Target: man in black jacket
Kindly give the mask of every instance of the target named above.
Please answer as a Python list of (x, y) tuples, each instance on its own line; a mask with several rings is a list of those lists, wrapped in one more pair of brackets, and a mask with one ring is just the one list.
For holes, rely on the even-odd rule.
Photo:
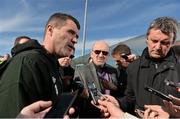
[[(176, 39), (178, 29), (178, 25), (177, 21), (171, 18), (167, 17), (159, 17), (153, 21), (148, 29), (146, 42), (147, 44), (147, 48), (145, 48), (141, 56), (138, 60), (136, 60), (129, 65), (127, 70), (128, 76), (127, 83), (126, 96), (120, 99), (119, 100), (119, 104), (117, 104), (117, 102), (114, 98), (110, 96), (108, 101), (110, 101), (119, 106), (122, 110), (123, 111), (133, 113), (135, 108), (139, 110), (144, 110), (145, 105), (157, 105), (164, 106), (163, 99), (156, 95), (152, 94), (144, 89), (146, 88), (144, 87), (151, 87), (167, 95), (170, 94), (178, 98), (180, 98), (180, 93), (176, 92), (176, 88), (168, 86), (165, 82), (168, 80), (173, 82), (178, 83), (180, 82), (180, 64), (178, 63), (174, 53), (171, 47), (175, 41)], [(157, 117), (158, 119), (158, 114), (153, 113), (155, 114), (150, 116)], [(107, 113), (105, 117), (108, 117)], [(173, 117), (173, 115), (169, 116)]]
[(57, 59), (61, 57), (69, 56), (74, 48), (74, 46), (77, 42), (80, 26), (78, 21), (73, 17), (69, 15), (62, 13), (54, 13), (49, 19), (45, 27), (45, 33), (43, 43), (41, 46), (36, 40), (31, 40), (23, 44), (17, 45), (18, 47), (14, 48), (15, 56), (11, 60), (11, 61), (7, 68), (4, 72), (1, 78), (0, 87), (0, 117), (16, 117), (22, 108), (36, 101), (43, 100), (50, 100), (55, 103), (57, 96), (61, 95), (62, 89), (62, 83), (60, 77)]
[(139, 109), (143, 109), (144, 105), (159, 105), (163, 106), (163, 100), (159, 97), (148, 92), (144, 89), (147, 86), (151, 87), (157, 90), (162, 92), (167, 95), (170, 94), (180, 98), (180, 94), (176, 92), (176, 89), (168, 86), (165, 83), (165, 79), (171, 81), (178, 83), (180, 82), (180, 66), (176, 59), (175, 55), (171, 48), (176, 39), (178, 27), (178, 25), (177, 21), (171, 18), (167, 17), (161, 17), (156, 19), (150, 24), (150, 26), (147, 32), (147, 37), (146, 42), (147, 46), (144, 50), (141, 57), (137, 60), (130, 64), (127, 71), (128, 73), (128, 81), (126, 93), (126, 97), (124, 98), (119, 100), (120, 102), (120, 107), (125, 111), (129, 111), (129, 109), (134, 110), (134, 106)]
[(151, 87), (166, 94), (171, 94), (175, 96), (180, 97), (180, 96), (175, 89), (175, 88), (170, 87), (165, 84), (165, 79), (171, 81), (178, 83), (180, 82), (180, 67), (179, 63), (178, 63), (174, 53), (171, 48), (176, 39), (178, 27), (177, 21), (171, 18), (167, 17), (162, 17), (155, 19), (150, 25), (147, 32), (147, 38), (146, 40), (147, 46), (144, 50), (141, 57), (137, 60), (130, 64), (127, 71), (128, 73), (128, 81), (126, 93), (126, 97), (122, 99), (120, 99), (120, 106), (124, 111), (128, 111), (131, 107), (132, 110), (134, 106), (139, 109), (143, 109), (144, 105), (159, 105), (163, 106), (163, 100), (159, 97), (148, 92), (144, 89), (147, 86)]

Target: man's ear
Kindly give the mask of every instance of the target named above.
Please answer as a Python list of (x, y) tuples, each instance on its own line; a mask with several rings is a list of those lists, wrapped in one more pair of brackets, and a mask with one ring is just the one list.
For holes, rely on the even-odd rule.
[(48, 35), (52, 36), (53, 31), (54, 27), (52, 25), (48, 25), (47, 27), (47, 31)]
[(92, 57), (92, 52), (91, 50), (90, 57)]
[(148, 41), (147, 37), (145, 43), (146, 41), (146, 45)]
[(175, 42), (175, 40), (173, 38), (172, 44), (176, 43)]
[(93, 51), (91, 51), (90, 56), (92, 60)]

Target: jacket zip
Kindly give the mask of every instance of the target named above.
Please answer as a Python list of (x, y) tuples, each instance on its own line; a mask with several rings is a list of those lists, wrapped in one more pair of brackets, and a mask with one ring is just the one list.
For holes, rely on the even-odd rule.
[(158, 69), (158, 64), (155, 64), (155, 69)]

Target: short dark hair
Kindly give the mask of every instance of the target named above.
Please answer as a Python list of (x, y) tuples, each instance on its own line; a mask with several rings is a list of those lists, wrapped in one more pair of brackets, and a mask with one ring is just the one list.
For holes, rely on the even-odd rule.
[(15, 39), (14, 43), (14, 46), (18, 45), (21, 40), (22, 39), (26, 39), (31, 40), (31, 38), (27, 36), (19, 36)]
[(173, 41), (173, 43), (176, 39), (178, 30), (178, 24), (177, 20), (174, 19), (170, 17), (158, 17), (160, 18), (155, 18), (157, 19), (153, 20), (149, 27), (147, 31), (147, 34), (146, 35), (148, 36), (151, 29), (156, 28), (154, 29), (159, 29), (164, 33), (169, 36), (170, 36), (171, 32), (172, 33), (174, 34)]
[(121, 44), (119, 44), (113, 49), (111, 54), (112, 56), (118, 54), (119, 54), (119, 55), (124, 53), (125, 54), (130, 55), (131, 53), (131, 51), (129, 47), (125, 44), (119, 43)]
[(78, 20), (72, 16), (67, 14), (58, 12), (59, 13), (55, 13), (51, 16), (50, 17), (46, 24), (45, 29), (46, 32), (47, 27), (50, 23), (56, 27), (60, 27), (66, 24), (66, 21), (69, 19), (75, 22), (76, 25), (78, 29), (80, 29), (80, 25)]

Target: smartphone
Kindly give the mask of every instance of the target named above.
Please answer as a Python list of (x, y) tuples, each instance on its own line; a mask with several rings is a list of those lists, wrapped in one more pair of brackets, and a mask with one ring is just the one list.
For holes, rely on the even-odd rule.
[(166, 85), (176, 88), (180, 88), (180, 84), (167, 80), (164, 81)]
[(158, 96), (163, 99), (168, 101), (172, 101), (172, 98), (166, 95), (159, 91), (152, 88), (148, 86), (147, 85), (144, 89), (149, 92), (157, 96)]
[(77, 97), (78, 93), (78, 91), (77, 91), (73, 92), (73, 94), (71, 93), (62, 93), (58, 98), (56, 102), (52, 107), (48, 113), (46, 114), (44, 118), (63, 118), (64, 116), (64, 115), (68, 114), (68, 112), (70, 108), (71, 107), (72, 107)]
[(124, 53), (122, 53), (121, 56), (123, 58), (126, 60), (128, 59), (128, 56)]
[(88, 83), (88, 90), (90, 94), (90, 95), (92, 98), (94, 104), (97, 105), (98, 105), (98, 100), (100, 99), (105, 100), (103, 99), (107, 99), (96, 87), (94, 83)]

